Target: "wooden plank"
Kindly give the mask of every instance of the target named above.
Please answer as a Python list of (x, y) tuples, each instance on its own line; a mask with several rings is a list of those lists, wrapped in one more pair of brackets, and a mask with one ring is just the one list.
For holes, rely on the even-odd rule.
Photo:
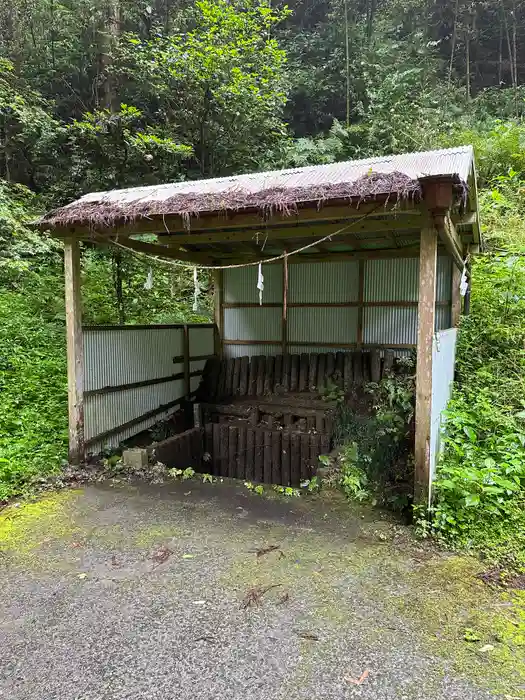
[(288, 353), (283, 357), (282, 380), (282, 388), (285, 393), (290, 390), (290, 381), (291, 361), (291, 357)]
[(316, 425), (316, 415), (311, 415), (306, 418), (307, 426), (307, 430), (310, 431), (315, 429)]
[(244, 396), (247, 394), (248, 390), (249, 357), (248, 356), (244, 356), (240, 358), (240, 374), (239, 391), (239, 395)]
[(458, 327), (459, 325), (462, 308), (462, 300), (460, 292), (460, 287), (462, 272), (456, 265), (453, 265), (452, 272), (451, 295), (451, 327)]
[(357, 351), (352, 354), (353, 376), (353, 382), (357, 385), (363, 385), (363, 360), (361, 351)]
[(217, 400), (222, 400), (226, 393), (226, 384), (227, 364), (227, 360), (222, 358), (220, 365), (220, 370), (219, 375), (218, 386), (216, 396)]
[(266, 356), (259, 356), (258, 364), (257, 369), (257, 379), (256, 392), (257, 396), (262, 396), (264, 392), (264, 387), (266, 367)]
[(213, 447), (211, 455), (212, 457), (212, 468), (211, 473), (215, 475), (221, 475), (220, 462), (221, 451), (220, 446), (220, 427), (218, 423), (213, 423)]
[(248, 388), (247, 392), (249, 396), (255, 396), (257, 391), (257, 376), (259, 357), (254, 355), (250, 360), (249, 371)]
[(204, 444), (203, 467), (203, 471), (210, 474), (214, 474), (213, 455), (213, 429), (214, 427), (212, 423), (207, 423), (204, 427)]
[(317, 389), (318, 392), (322, 392), (326, 385), (326, 354), (322, 352), (319, 356), (318, 366)]
[(278, 355), (275, 357), (274, 376), (274, 391), (282, 390), (282, 375), (283, 359), (283, 355)]
[(333, 377), (335, 369), (335, 357), (333, 353), (326, 353), (326, 380), (333, 383)]
[(223, 286), (223, 270), (212, 270), (213, 288), (215, 329), (214, 336), (214, 352), (218, 357), (222, 357), (222, 342), (224, 335), (224, 314), (223, 303), (224, 299)]
[(203, 413), (201, 405), (197, 402), (193, 404), (193, 423), (194, 427), (202, 427), (203, 423)]
[[(321, 455), (325, 455), (329, 454), (330, 450), (330, 438), (328, 434), (324, 433), (322, 435), (321, 433), (320, 446), (320, 453)], [(320, 465), (315, 465), (318, 466)]]
[(274, 366), (275, 360), (274, 356), (268, 356), (266, 359), (266, 370), (264, 384), (264, 394), (267, 395), (273, 393), (274, 379)]
[(317, 353), (311, 353), (310, 356), (310, 360), (308, 382), (308, 387), (311, 392), (316, 391), (317, 385), (317, 373), (318, 357)]
[(228, 429), (229, 433), (228, 440), (229, 440), (228, 447), (228, 477), (232, 478), (236, 478), (236, 472), (238, 448), (238, 427), (230, 425)]
[(418, 338), (417, 353), (416, 376), (415, 448), (415, 469), (414, 500), (416, 504), (426, 504), (429, 492), (430, 466), (430, 442), (432, 387), (432, 349), (435, 320), (436, 274), (437, 260), (437, 233), (433, 227), (429, 226), (422, 229), (421, 235), (419, 278)]
[(237, 357), (234, 361), (233, 371), (232, 390), (232, 396), (236, 396), (239, 395), (240, 372), (241, 362), (241, 358)]
[(238, 436), (236, 470), (236, 478), (244, 480), (246, 477), (246, 466), (247, 428), (244, 426), (239, 426), (237, 434)]
[(245, 469), (245, 477), (247, 481), (253, 481), (255, 478), (254, 459), (255, 445), (255, 431), (252, 427), (248, 427), (246, 431), (246, 446)]
[(307, 432), (300, 435), (300, 479), (302, 480), (310, 478), (310, 436)]
[(72, 464), (78, 464), (84, 460), (85, 456), (84, 427), (84, 362), (82, 326), (80, 252), (78, 241), (68, 239), (64, 243), (65, 291), (67, 352), (68, 400), (69, 438), (69, 459)]
[(263, 430), (264, 436), (263, 435), (264, 442), (264, 456), (263, 479), (263, 483), (272, 483), (272, 432), (268, 430)]
[(219, 434), (220, 438), (219, 443), (219, 474), (222, 476), (228, 476), (228, 454), (229, 432), (228, 425), (224, 423), (219, 423)]
[(257, 406), (252, 406), (254, 407), (251, 407), (249, 419), (250, 423), (253, 427), (257, 426), (260, 420), (260, 415), (259, 410)]
[(264, 461), (264, 431), (260, 429), (255, 429), (255, 443), (254, 466), (254, 481), (262, 483), (264, 479), (264, 471), (263, 467)]
[(298, 387), (299, 365), (299, 356), (295, 354), (290, 356), (290, 363), (291, 361), (290, 370), (290, 392), (296, 392)]
[(342, 352), (337, 352), (336, 355), (334, 379), (335, 382), (338, 387), (343, 387), (344, 381), (344, 364), (345, 354)]
[(308, 375), (309, 355), (306, 353), (302, 353), (300, 357), (299, 380), (299, 384), (298, 388), (299, 392), (304, 392), (307, 388), (308, 379)]
[(225, 397), (231, 397), (233, 394), (233, 376), (235, 360), (234, 358), (228, 358), (226, 362), (226, 370), (225, 393)]
[(384, 353), (384, 357), (383, 374), (386, 372), (390, 372), (393, 370), (394, 360), (394, 351), (391, 349), (386, 349)]
[(344, 353), (344, 362), (343, 383), (343, 387), (345, 392), (349, 391), (351, 387), (353, 380), (353, 372), (352, 353), (346, 352), (348, 353)]
[(274, 431), (271, 433), (272, 445), (272, 466), (271, 464), (272, 480), (272, 484), (282, 484), (282, 473), (281, 458), (282, 454), (281, 445), (281, 435), (280, 431)]
[(364, 385), (368, 384), (371, 380), (371, 359), (369, 351), (362, 351), (362, 365), (363, 383)]
[(317, 433), (310, 433), (310, 461), (309, 478), (311, 479), (315, 472), (317, 468), (320, 452), (320, 442), (321, 436)]
[(288, 431), (283, 431), (281, 441), (281, 481), (280, 483), (284, 486), (290, 486), (290, 435)]
[(379, 350), (371, 350), (370, 353), (371, 380), (371, 381), (377, 383), (381, 380), (381, 358)]
[(183, 330), (183, 353), (184, 361), (183, 359), (184, 385), (184, 396), (188, 399), (191, 393), (190, 372), (190, 343), (189, 328), (187, 324), (185, 324)]
[(323, 411), (317, 411), (315, 417), (315, 428), (317, 432), (321, 432), (324, 430), (325, 420), (325, 416)]
[(292, 432), (290, 438), (291, 447), (290, 451), (291, 469), (291, 485), (295, 486), (299, 485), (301, 478), (301, 449), (300, 434), (296, 432)]

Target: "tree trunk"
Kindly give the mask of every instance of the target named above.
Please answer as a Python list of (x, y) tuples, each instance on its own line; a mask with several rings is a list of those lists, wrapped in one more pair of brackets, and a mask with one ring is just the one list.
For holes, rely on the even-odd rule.
[(123, 291), (122, 260), (122, 254), (118, 251), (112, 253), (112, 260), (113, 282), (114, 286), (118, 321), (119, 325), (125, 325), (126, 319)]

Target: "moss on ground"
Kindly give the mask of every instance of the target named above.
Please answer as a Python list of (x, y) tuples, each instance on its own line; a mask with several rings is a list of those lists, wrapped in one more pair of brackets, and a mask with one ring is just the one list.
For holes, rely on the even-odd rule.
[(72, 536), (79, 530), (72, 519), (70, 505), (77, 497), (80, 492), (71, 490), (49, 494), (39, 500), (5, 507), (0, 514), (0, 550), (16, 558), (26, 558), (31, 556), (33, 552), (43, 545), (56, 539)]

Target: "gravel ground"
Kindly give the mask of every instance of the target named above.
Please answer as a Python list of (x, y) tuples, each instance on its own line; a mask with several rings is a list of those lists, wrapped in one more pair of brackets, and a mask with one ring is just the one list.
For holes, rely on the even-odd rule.
[[(352, 510), (335, 495), (286, 500), (265, 498), (249, 493), (241, 484), (184, 482), (157, 486), (105, 485), (58, 493), (38, 504), (4, 511), (0, 561), (0, 696), (13, 700), (132, 699), (325, 700), (355, 698), (375, 700), (481, 700), (504, 696), (488, 689), (497, 687), (499, 666), (485, 662), (484, 654), (463, 640), (462, 633), (485, 590), (473, 577), (474, 562), (447, 557), (413, 542), (407, 529), (377, 513)], [(262, 547), (280, 547), (261, 554)]]

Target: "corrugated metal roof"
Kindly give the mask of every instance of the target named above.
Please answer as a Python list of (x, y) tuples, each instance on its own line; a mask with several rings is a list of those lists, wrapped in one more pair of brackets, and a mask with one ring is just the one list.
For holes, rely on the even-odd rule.
[(158, 203), (177, 195), (192, 194), (213, 194), (231, 192), (236, 190), (254, 194), (275, 188), (282, 189), (346, 183), (353, 182), (371, 172), (388, 173), (399, 172), (413, 179), (430, 175), (458, 175), (460, 179), (466, 182), (473, 168), (474, 157), (472, 145), (447, 149), (387, 156), (283, 170), (255, 173), (193, 181), (184, 181), (157, 186), (139, 187), (87, 194), (79, 200), (63, 208), (63, 211), (80, 202), (86, 204), (116, 204), (120, 205)]

